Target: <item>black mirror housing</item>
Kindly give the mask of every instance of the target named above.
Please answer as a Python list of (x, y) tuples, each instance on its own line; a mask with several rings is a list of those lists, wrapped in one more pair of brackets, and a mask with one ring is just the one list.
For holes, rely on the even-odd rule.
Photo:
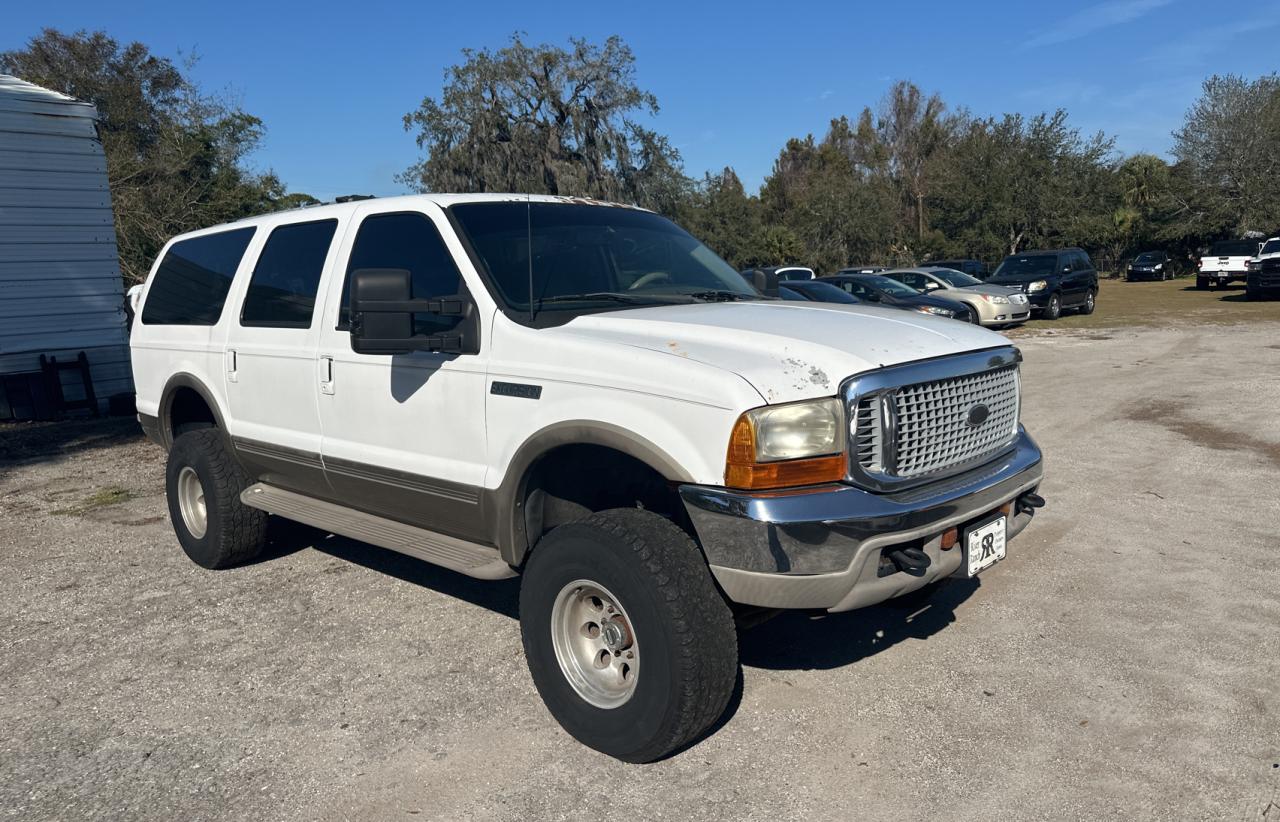
[(752, 271), (751, 283), (759, 292), (768, 296), (779, 296), (779, 282), (776, 271), (762, 271), (757, 269)]
[[(353, 352), (368, 354), (405, 354), (415, 351), (432, 351), (446, 353), (477, 353), (478, 330), (473, 305), (467, 294), (433, 299), (413, 299), (411, 271), (403, 269), (358, 269), (351, 273), (350, 305), (350, 337)], [(417, 313), (465, 317), (454, 334), (419, 335), (414, 332), (413, 316)]]

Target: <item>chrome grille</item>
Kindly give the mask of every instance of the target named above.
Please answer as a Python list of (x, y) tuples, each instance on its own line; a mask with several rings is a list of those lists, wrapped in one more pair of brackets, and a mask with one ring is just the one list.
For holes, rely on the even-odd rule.
[[(903, 387), (894, 396), (897, 415), (897, 437), (895, 475), (901, 477), (917, 477), (973, 461), (1006, 445), (1015, 432), (1018, 414), (1017, 368), (1005, 368), (979, 374)], [(988, 416), (980, 425), (970, 425), (968, 415), (980, 403), (988, 408)]]
[[(893, 386), (884, 381), (866, 394), (851, 396), (851, 472), (854, 478), (895, 484), (940, 476), (999, 453), (1012, 442), (1018, 431), (1019, 401), (1019, 378), (1016, 360), (1004, 359), (1009, 364), (982, 371)], [(971, 425), (978, 405), (986, 406), (986, 419)]]
[(858, 462), (866, 471), (878, 473), (883, 472), (883, 427), (880, 423), (881, 403), (878, 397), (868, 397), (858, 401), (854, 414), (854, 440), (853, 451)]

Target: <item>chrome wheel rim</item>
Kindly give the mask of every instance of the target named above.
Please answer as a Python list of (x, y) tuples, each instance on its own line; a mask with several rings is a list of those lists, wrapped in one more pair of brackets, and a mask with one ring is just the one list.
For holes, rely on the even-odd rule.
[(590, 580), (580, 579), (566, 584), (555, 598), (551, 614), (551, 634), (556, 657), (563, 674), (578, 695), (594, 707), (612, 709), (624, 704), (634, 695), (639, 673), (639, 651), (631, 621), (617, 598), (603, 586)]
[(179, 508), (185, 527), (192, 536), (197, 539), (203, 538), (207, 529), (207, 512), (203, 488), (197, 473), (191, 466), (185, 466), (180, 471), (177, 480), (177, 492)]

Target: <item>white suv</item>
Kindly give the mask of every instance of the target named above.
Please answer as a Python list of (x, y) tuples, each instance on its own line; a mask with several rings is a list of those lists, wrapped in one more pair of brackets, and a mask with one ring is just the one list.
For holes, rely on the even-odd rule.
[(165, 246), (148, 279), (131, 337), (140, 422), (168, 450), (167, 495), (177, 539), (196, 564), (218, 569), (246, 561), (262, 549), (267, 514), (283, 516), (489, 580), (522, 574), (520, 616), (525, 651), (534, 682), (553, 715), (581, 742), (627, 761), (652, 761), (687, 743), (713, 724), (728, 703), (737, 672), (736, 617), (766, 609), (807, 608), (843, 611), (876, 603), (953, 575), (972, 576), (997, 561), (1040, 504), (1041, 453), (1019, 424), (1019, 353), (1002, 337), (977, 327), (870, 306), (787, 302), (765, 298), (712, 252), (670, 222), (645, 210), (577, 199), (512, 195), (436, 195), (372, 200), (272, 214), (176, 237)]

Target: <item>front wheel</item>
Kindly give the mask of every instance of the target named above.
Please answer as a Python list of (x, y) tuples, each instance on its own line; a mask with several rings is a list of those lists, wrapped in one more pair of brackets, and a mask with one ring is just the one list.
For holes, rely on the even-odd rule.
[(1087, 294), (1085, 301), (1079, 309), (1079, 313), (1083, 315), (1088, 315), (1094, 312), (1096, 305), (1096, 293), (1091, 289)]
[(1061, 315), (1061, 299), (1059, 294), (1052, 294), (1044, 310), (1044, 318), (1048, 320), (1057, 320)]
[(720, 717), (728, 703), (737, 678), (737, 638), (731, 611), (715, 587), (700, 551), (684, 531), (660, 515), (637, 509), (617, 509), (594, 514), (550, 531), (533, 550), (523, 575), (520, 596), (521, 631), (527, 661), (535, 686), (554, 718), (576, 739), (594, 749), (631, 763), (657, 760), (694, 740)]

